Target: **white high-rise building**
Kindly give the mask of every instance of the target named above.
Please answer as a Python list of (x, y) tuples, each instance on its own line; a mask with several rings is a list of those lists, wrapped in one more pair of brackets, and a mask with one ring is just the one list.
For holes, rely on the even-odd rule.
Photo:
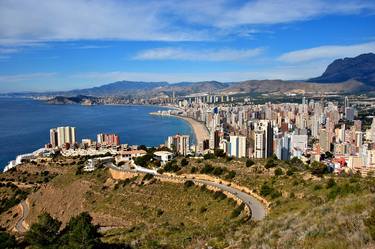
[(186, 155), (190, 152), (189, 148), (190, 142), (190, 136), (188, 135), (180, 135), (178, 134), (174, 136), (169, 136), (166, 142), (166, 146), (170, 149), (173, 150), (178, 153), (185, 156)]
[(265, 158), (270, 157), (273, 153), (273, 129), (270, 121), (266, 120), (261, 120), (254, 123), (254, 158)]
[(305, 153), (307, 149), (308, 139), (308, 135), (296, 135), (294, 134), (290, 136), (290, 144), (291, 152), (293, 157), (298, 157), (303, 153)]
[(231, 156), (238, 158), (246, 157), (246, 137), (244, 136), (230, 136), (229, 153), (227, 153)]
[(57, 130), (57, 135), (58, 141), (57, 143), (59, 147), (62, 147), (65, 143), (74, 144), (76, 141), (76, 128), (67, 126), (68, 127), (58, 127)]

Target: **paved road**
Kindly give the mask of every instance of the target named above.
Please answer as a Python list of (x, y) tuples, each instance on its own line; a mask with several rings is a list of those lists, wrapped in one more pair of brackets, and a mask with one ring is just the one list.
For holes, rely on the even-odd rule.
[(19, 220), (17, 222), (15, 228), (18, 232), (23, 233), (27, 231), (27, 227), (26, 229), (23, 224), (25, 220), (29, 214), (29, 207), (25, 200), (24, 200), (19, 204), (21, 207), (21, 216)]
[(245, 205), (247, 205), (251, 210), (252, 215), (251, 218), (252, 220), (257, 221), (264, 219), (266, 215), (266, 209), (264, 205), (259, 200), (252, 196), (235, 188), (222, 184), (205, 180), (201, 180), (191, 179), (190, 180), (200, 183), (199, 182), (204, 184), (213, 186), (219, 188), (224, 191), (226, 191), (232, 194), (233, 194), (243, 201)]
[[(241, 200), (251, 209), (252, 216), (251, 219), (255, 221), (258, 221), (264, 219), (267, 213), (265, 205), (260, 201), (251, 195), (238, 189), (219, 183), (206, 180), (197, 179), (193, 178), (188, 178), (174, 177), (162, 175), (155, 173), (155, 177), (163, 178), (167, 178), (183, 180), (190, 180), (197, 183), (200, 183), (211, 186), (216, 187), (222, 190), (222, 191), (226, 191), (236, 196)], [(120, 170), (127, 171), (129, 170), (124, 170), (117, 167), (113, 165), (106, 165), (108, 166), (115, 170)], [(136, 171), (131, 171), (134, 172)]]

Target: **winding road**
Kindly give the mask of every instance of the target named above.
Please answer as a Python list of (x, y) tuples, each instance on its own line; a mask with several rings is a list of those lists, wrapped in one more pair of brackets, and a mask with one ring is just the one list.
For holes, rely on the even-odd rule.
[(25, 200), (23, 200), (19, 205), (21, 209), (21, 216), (17, 222), (15, 226), (15, 230), (18, 232), (23, 233), (27, 231), (27, 229), (24, 225), (25, 220), (29, 214), (29, 206)]
[[(251, 220), (258, 221), (263, 220), (267, 213), (267, 209), (263, 203), (253, 196), (236, 188), (220, 183), (207, 180), (199, 179), (188, 177), (180, 178), (182, 177), (175, 177), (163, 175), (157, 174), (159, 173), (154, 172), (153, 175), (158, 178), (168, 178), (172, 179), (188, 181), (188, 180), (192, 181), (196, 183), (205, 184), (205, 185), (215, 187), (230, 193), (234, 195), (238, 198), (247, 206), (248, 206), (251, 211)], [(23, 200), (19, 205), (21, 209), (21, 216), (17, 222), (15, 226), (15, 231), (22, 233), (26, 232), (29, 229), (24, 226), (25, 220), (29, 214), (30, 209), (28, 204), (26, 200)], [(112, 164), (110, 165), (105, 165), (113, 170), (137, 173), (142, 171), (136, 171), (132, 170), (122, 169)]]
[[(234, 195), (241, 200), (244, 204), (250, 208), (251, 212), (251, 220), (258, 221), (263, 220), (267, 213), (267, 209), (265, 205), (259, 200), (253, 196), (239, 189), (229, 186), (225, 184), (207, 180), (192, 178), (194, 177), (175, 177), (163, 175), (154, 172), (153, 175), (158, 178), (167, 178), (186, 181), (189, 180), (194, 182), (199, 183), (218, 188), (222, 190), (230, 193)], [(112, 164), (110, 165), (106, 165), (114, 170), (137, 173), (143, 171), (136, 171), (132, 170), (122, 169)]]

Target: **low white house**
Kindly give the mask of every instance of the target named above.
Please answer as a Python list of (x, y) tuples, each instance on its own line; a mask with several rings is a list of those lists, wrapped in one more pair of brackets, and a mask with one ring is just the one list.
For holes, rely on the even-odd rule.
[(124, 161), (126, 162), (132, 160), (137, 157), (145, 156), (147, 153), (146, 151), (142, 150), (126, 150), (124, 151), (120, 151), (116, 157), (116, 162)]
[(109, 162), (113, 162), (114, 158), (111, 156), (107, 156), (109, 157), (104, 157), (89, 159), (87, 160), (83, 169), (83, 171), (89, 172), (94, 171), (97, 167), (98, 165), (103, 164)]
[(160, 164), (164, 164), (173, 159), (173, 153), (168, 151), (158, 151), (154, 152), (154, 159), (158, 160), (162, 163)]

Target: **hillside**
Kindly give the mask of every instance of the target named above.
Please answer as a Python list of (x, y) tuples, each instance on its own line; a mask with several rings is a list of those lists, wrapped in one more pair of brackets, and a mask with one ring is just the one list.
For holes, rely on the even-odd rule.
[[(264, 220), (255, 222), (243, 219), (232, 200), (201, 187), (161, 181), (143, 176), (134, 177), (128, 180), (116, 180), (111, 178), (106, 169), (99, 169), (91, 173), (77, 174), (77, 167), (84, 162), (80, 159), (55, 159), (49, 163), (40, 162), (35, 165), (25, 164), (10, 172), (1, 174), (3, 181), (19, 185), (23, 182), (29, 190), (27, 197), (30, 209), (26, 222), (31, 224), (37, 221), (37, 216), (43, 212), (47, 212), (62, 222), (63, 228), (71, 217), (87, 210), (93, 218), (93, 222), (101, 227), (102, 241), (111, 244), (126, 244), (136, 248), (314, 248), (369, 249), (375, 247), (375, 232), (373, 238), (370, 229), (374, 229), (368, 221), (374, 208), (375, 192), (375, 178), (371, 177), (364, 178), (351, 173), (335, 176), (319, 172), (315, 166), (309, 166), (296, 159), (286, 162), (273, 159), (255, 161), (250, 163), (243, 160), (229, 160), (225, 158), (208, 158), (204, 160), (190, 158), (187, 165), (182, 166), (181, 158), (171, 164), (169, 170), (179, 174), (201, 173), (214, 176), (247, 187), (270, 201), (270, 210)], [(0, 225), (10, 231), (20, 216), (18, 206), (12, 206), (0, 213)]]
[(356, 80), (362, 82), (371, 87), (375, 87), (375, 53), (369, 53), (367, 54), (362, 54), (356, 57), (352, 58), (337, 59), (329, 65), (324, 73), (319, 77), (309, 79), (310, 82), (328, 83), (343, 82), (349, 80)]
[(294, 82), (278, 80), (251, 80), (241, 82), (223, 90), (224, 93), (268, 93), (277, 92), (281, 93), (292, 92), (306, 92), (319, 93), (334, 92), (345, 93), (359, 91), (364, 87), (362, 83), (353, 80), (338, 84), (322, 84), (314, 83), (298, 82)]

